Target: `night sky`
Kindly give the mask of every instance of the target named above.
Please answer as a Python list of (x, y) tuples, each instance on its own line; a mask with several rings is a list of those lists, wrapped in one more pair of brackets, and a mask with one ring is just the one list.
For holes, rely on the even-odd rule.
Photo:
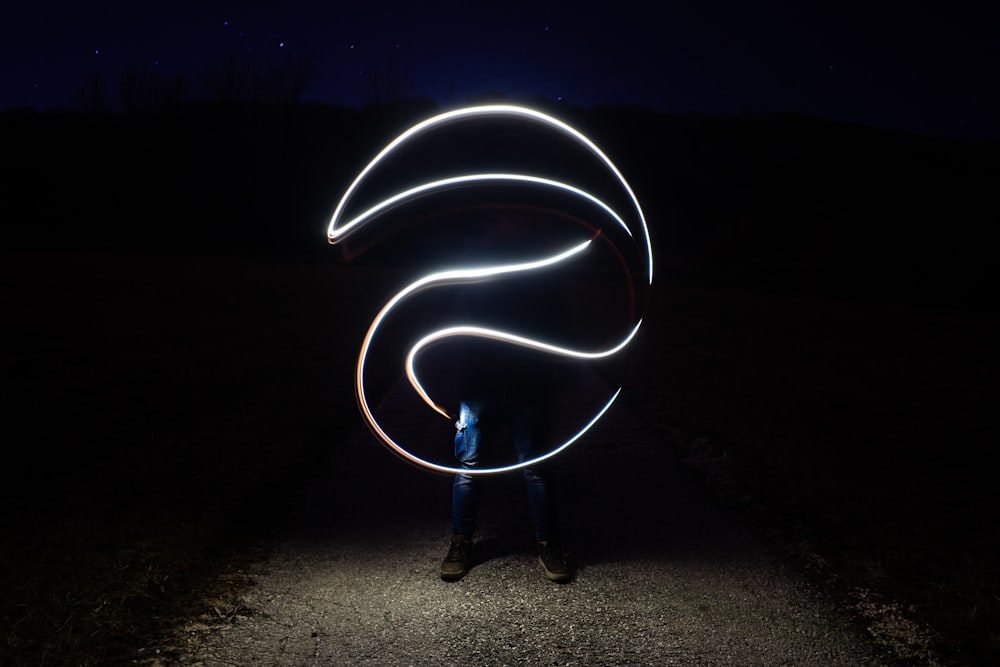
[(372, 100), (371, 81), (389, 72), (397, 96), (431, 97), (443, 106), (454, 106), (488, 93), (562, 100), (574, 105), (635, 104), (666, 112), (795, 112), (939, 136), (978, 139), (999, 139), (1000, 22), (992, 3), (913, 2), (744, 2), (737, 0), (670, 2), (459, 2), (455, 1), (367, 2), (289, 0), (282, 2), (173, 2), (24, 3), (5, 10), (0, 30), (0, 108), (74, 106), (81, 84), (101, 72), (111, 106), (115, 103), (115, 83), (126, 67), (188, 77), (196, 93), (203, 73), (235, 56), (267, 64), (302, 58), (309, 63), (310, 80), (303, 99), (358, 107)]

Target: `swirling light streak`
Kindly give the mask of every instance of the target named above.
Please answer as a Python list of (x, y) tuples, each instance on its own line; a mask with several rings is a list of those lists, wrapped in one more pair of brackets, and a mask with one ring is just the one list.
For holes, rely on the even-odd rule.
[(590, 352), (557, 346), (533, 339), (492, 329), (473, 326), (456, 326), (438, 330), (424, 337), (414, 344), (407, 356), (406, 363), (406, 372), (411, 384), (427, 405), (444, 416), (451, 418), (450, 414), (443, 408), (435, 404), (424, 388), (414, 368), (414, 362), (421, 350), (434, 342), (451, 337), (472, 337), (492, 340), (568, 358), (592, 361), (606, 358), (616, 354), (626, 347), (638, 331), (642, 323), (641, 319), (622, 341), (610, 348), (594, 352)]
[(483, 173), (466, 175), (442, 179), (414, 187), (391, 197), (366, 210), (337, 231), (339, 236), (334, 237), (332, 231), (327, 234), (332, 244), (344, 239), (356, 226), (375, 218), (380, 214), (405, 202), (438, 191), (443, 191), (454, 187), (484, 183), (501, 183), (506, 182), (538, 185), (561, 190), (585, 200), (595, 205), (612, 217), (629, 237), (634, 235), (620, 215), (606, 203), (589, 193), (569, 184), (549, 179), (523, 174), (501, 173)]
[(361, 184), (372, 170), (398, 148), (415, 137), (444, 124), (481, 117), (512, 116), (539, 123), (556, 129), (572, 138), (585, 147), (603, 163), (626, 192), (640, 221), (647, 258), (647, 275), (650, 286), (653, 278), (653, 259), (648, 227), (643, 211), (633, 190), (618, 168), (600, 148), (578, 130), (555, 118), (531, 109), (510, 105), (485, 105), (449, 111), (427, 119), (411, 127), (383, 148), (362, 170), (346, 190), (334, 211), (328, 227), (328, 240), (332, 245), (341, 241), (372, 218), (364, 213), (346, 222), (341, 221), (348, 204)]
[[(589, 138), (563, 122), (534, 110), (509, 105), (487, 105), (443, 113), (415, 125), (392, 141), (371, 160), (348, 187), (338, 204), (330, 221), (327, 234), (329, 243), (337, 244), (384, 213), (402, 204), (426, 195), (464, 186), (495, 183), (517, 183), (559, 190), (594, 205), (610, 217), (631, 239), (636, 237), (620, 214), (599, 198), (571, 184), (527, 174), (507, 173), (469, 174), (436, 180), (410, 188), (378, 203), (345, 222), (343, 217), (349, 203), (369, 173), (395, 150), (414, 137), (447, 123), (483, 117), (511, 116), (543, 124), (568, 135), (600, 159), (628, 195), (640, 223), (642, 241), (647, 260), (647, 279), (652, 284), (653, 264), (648, 229), (644, 215), (635, 194), (616, 166)], [(532, 465), (555, 456), (575, 442), (599, 421), (620, 394), (620, 387), (586, 424), (569, 439), (543, 455), (511, 465), (470, 470), (438, 464), (415, 455), (391, 437), (376, 419), (368, 401), (365, 385), (365, 371), (371, 346), (376, 334), (391, 311), (408, 298), (423, 290), (435, 287), (497, 279), (515, 274), (545, 269), (579, 255), (591, 247), (592, 238), (554, 255), (536, 261), (480, 267), (466, 267), (436, 272), (412, 282), (386, 302), (372, 321), (364, 338), (356, 367), (355, 384), (359, 405), (367, 423), (379, 439), (399, 456), (413, 463), (437, 472), (482, 475), (502, 473)], [(436, 404), (424, 388), (414, 368), (416, 358), (423, 349), (440, 340), (457, 337), (483, 338), (581, 361), (607, 358), (623, 350), (635, 336), (642, 322), (641, 317), (624, 338), (607, 349), (595, 351), (578, 350), (500, 330), (464, 324), (440, 329), (426, 335), (412, 346), (406, 358), (406, 375), (413, 389), (430, 408), (444, 417), (453, 419), (447, 410)]]
[[(532, 262), (486, 267), (458, 269), (439, 272), (424, 277), (408, 285), (389, 300), (374, 318), (363, 340), (356, 370), (356, 389), (360, 404), (368, 422), (372, 425), (376, 421), (368, 403), (364, 382), (364, 372), (371, 343), (385, 318), (400, 303), (417, 292), (435, 286), (473, 282), (504, 275), (535, 270), (548, 267), (581, 253), (589, 246), (592, 240), (588, 240), (556, 255)], [(434, 403), (423, 389), (415, 374), (410, 372), (410, 357), (414, 354), (412, 348), (407, 363), (407, 375), (411, 384), (428, 406), (446, 418), (453, 418), (448, 412)], [(495, 336), (505, 336), (504, 332), (491, 330)]]
[(407, 461), (436, 472), (451, 474), (456, 474), (460, 473), (477, 476), (482, 476), (498, 474), (509, 472), (537, 464), (553, 457), (564, 451), (582, 437), (599, 421), (615, 402), (621, 391), (619, 387), (611, 397), (583, 427), (570, 438), (551, 451), (537, 457), (514, 464), (489, 468), (466, 469), (438, 464), (415, 455), (404, 448), (383, 431), (377, 422), (370, 424), (382, 440)]

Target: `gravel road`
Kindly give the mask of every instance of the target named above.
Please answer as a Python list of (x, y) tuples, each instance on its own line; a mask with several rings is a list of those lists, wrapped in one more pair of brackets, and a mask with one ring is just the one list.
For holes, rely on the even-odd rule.
[(859, 666), (892, 664), (855, 621), (833, 607), (786, 559), (770, 550), (745, 524), (716, 505), (666, 443), (651, 438), (624, 396), (595, 429), (559, 458), (564, 538), (577, 572), (573, 582), (561, 586), (548, 581), (537, 567), (522, 479), (516, 474), (486, 479), (475, 568), (461, 581), (446, 584), (437, 575), (449, 538), (450, 479), (405, 464), (378, 445), (364, 427), (330, 457), (329, 468), (267, 561), (259, 563), (230, 623), (187, 627), (187, 649), (175, 664), (212, 666), (233, 665), (516, 665)]

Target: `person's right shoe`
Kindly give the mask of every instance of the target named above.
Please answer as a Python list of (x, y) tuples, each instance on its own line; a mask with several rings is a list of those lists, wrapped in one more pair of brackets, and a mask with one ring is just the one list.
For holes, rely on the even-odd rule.
[(472, 539), (462, 535), (453, 535), (451, 541), (448, 553), (441, 565), (441, 578), (446, 581), (456, 581), (460, 579), (472, 568)]

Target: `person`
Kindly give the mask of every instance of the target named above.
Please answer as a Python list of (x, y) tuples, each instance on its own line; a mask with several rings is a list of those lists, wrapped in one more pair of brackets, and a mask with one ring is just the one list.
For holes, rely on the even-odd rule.
[[(476, 469), (491, 452), (487, 449), (506, 438), (512, 439), (518, 463), (537, 457), (548, 443), (546, 435), (553, 391), (553, 374), (542, 371), (546, 366), (522, 350), (506, 350), (507, 354), (491, 350), (472, 355), (481, 363), (466, 363), (468, 399), (461, 401), (454, 442), (456, 458), (463, 469)], [(549, 580), (564, 584), (572, 578), (572, 570), (562, 550), (558, 526), (555, 472), (550, 462), (545, 461), (522, 468), (538, 554), (538, 563)], [(447, 554), (441, 564), (441, 577), (446, 581), (457, 581), (466, 575), (474, 564), (473, 547), (481, 489), (482, 475), (459, 473), (454, 478), (452, 496), (452, 536)]]
[[(486, 465), (483, 461), (503, 456), (496, 447), (512, 440), (518, 463), (539, 457), (555, 445), (549, 434), (553, 414), (560, 410), (566, 386), (574, 381), (575, 364), (553, 360), (551, 355), (493, 341), (469, 340), (449, 358), (449, 376), (453, 382), (452, 398), (459, 406), (453, 449), (460, 468), (472, 470)], [(557, 272), (531, 273), (457, 288), (452, 306), (456, 321), (515, 333), (546, 342), (566, 344), (565, 336), (574, 335), (579, 324), (575, 301), (566, 296), (577, 292), (571, 279)], [(540, 565), (547, 578), (560, 584), (570, 581), (574, 573), (562, 549), (557, 512), (556, 474), (551, 462), (545, 461), (522, 468)], [(483, 475), (457, 473), (452, 486), (452, 533), (449, 548), (440, 568), (441, 579), (457, 582), (474, 566), (474, 543)], [(524, 257), (525, 235), (533, 239), (549, 226), (519, 210), (516, 219), (506, 214), (487, 219), (477, 232), (476, 247), (488, 249), (480, 261), (488, 265), (509, 262), (511, 257)]]

